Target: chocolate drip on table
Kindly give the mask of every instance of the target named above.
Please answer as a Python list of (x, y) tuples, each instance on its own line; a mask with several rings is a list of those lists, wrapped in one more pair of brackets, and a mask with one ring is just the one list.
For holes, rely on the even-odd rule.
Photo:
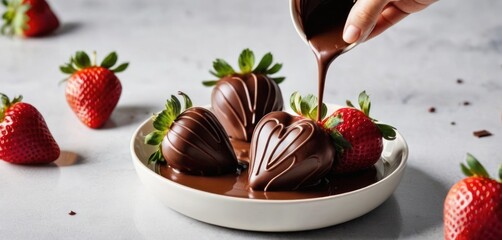
[[(311, 47), (316, 57), (318, 65), (318, 82), (319, 86), (318, 93), (318, 105), (322, 105), (326, 77), (329, 66), (333, 60), (343, 53), (343, 50), (351, 45), (342, 40), (343, 32), (346, 20), (351, 9), (355, 1), (353, 0), (295, 0), (296, 8), (299, 19), (301, 19), (302, 28)], [(317, 120), (321, 122), (321, 111), (318, 112)]]

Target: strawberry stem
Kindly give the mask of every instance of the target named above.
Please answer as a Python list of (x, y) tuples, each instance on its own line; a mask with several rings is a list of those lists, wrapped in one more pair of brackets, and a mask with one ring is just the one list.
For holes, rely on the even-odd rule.
[[(74, 56), (70, 57), (69, 62), (64, 64), (60, 66), (60, 69), (63, 73), (71, 75), (78, 71), (86, 68), (98, 66), (97, 63), (97, 55), (96, 51), (93, 51), (91, 59), (88, 54), (83, 51), (77, 51)], [(129, 63), (123, 63), (118, 66), (114, 69), (112, 69), (116, 63), (118, 59), (116, 52), (112, 52), (106, 56), (99, 66), (110, 70), (115, 73), (121, 72), (127, 69)]]
[(1, 104), (0, 107), (0, 122), (2, 122), (3, 121), (5, 116), (5, 112), (12, 106), (17, 103), (22, 101), (23, 98), (22, 95), (20, 95), (16, 97), (15, 96), (12, 100), (12, 102), (6, 94), (0, 93)]
[[(249, 49), (244, 49), (239, 56), (238, 60), (238, 64), (240, 72), (236, 72), (230, 64), (224, 60), (219, 58), (213, 61), (213, 70), (209, 70), (210, 74), (220, 79), (226, 76), (231, 76), (235, 74), (248, 74), (252, 73), (257, 74), (261, 74), (265, 75), (278, 84), (284, 81), (285, 77), (271, 77), (271, 75), (276, 74), (282, 68), (282, 64), (278, 63), (273, 64), (273, 57), (270, 52), (265, 54), (254, 69), (253, 68), (255, 64), (255, 56), (253, 52)], [(215, 86), (218, 80), (208, 80), (203, 82), (204, 86)]]

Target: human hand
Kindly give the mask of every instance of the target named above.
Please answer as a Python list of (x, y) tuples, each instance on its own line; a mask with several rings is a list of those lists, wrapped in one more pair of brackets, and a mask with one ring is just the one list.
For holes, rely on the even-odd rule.
[(344, 30), (343, 39), (348, 43), (363, 42), (381, 33), (410, 14), (420, 11), (438, 0), (357, 0), (349, 14)]

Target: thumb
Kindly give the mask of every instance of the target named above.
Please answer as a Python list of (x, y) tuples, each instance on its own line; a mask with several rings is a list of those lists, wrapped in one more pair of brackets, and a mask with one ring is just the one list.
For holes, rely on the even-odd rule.
[(349, 14), (344, 30), (343, 37), (344, 41), (348, 43), (361, 42), (365, 40), (371, 31), (374, 27), (383, 9), (391, 0), (357, 0)]

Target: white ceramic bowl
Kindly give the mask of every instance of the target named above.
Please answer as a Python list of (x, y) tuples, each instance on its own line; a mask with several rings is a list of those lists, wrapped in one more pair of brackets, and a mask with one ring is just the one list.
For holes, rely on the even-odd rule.
[(152, 120), (148, 119), (139, 126), (132, 136), (130, 147), (133, 163), (139, 177), (147, 189), (168, 207), (189, 217), (211, 224), (237, 229), (274, 232), (308, 230), (321, 228), (345, 222), (365, 214), (377, 207), (389, 198), (399, 184), (405, 168), (408, 155), (408, 147), (402, 136), (398, 133), (395, 141), (385, 141), (384, 149), (381, 160), (376, 164), (377, 170), (382, 177), (379, 181), (366, 187), (341, 194), (324, 197), (298, 200), (266, 200), (232, 197), (205, 192), (182, 185), (161, 176), (154, 171), (154, 167), (148, 164), (148, 157), (155, 151), (154, 147), (144, 144), (144, 139), (147, 134), (152, 131)]

